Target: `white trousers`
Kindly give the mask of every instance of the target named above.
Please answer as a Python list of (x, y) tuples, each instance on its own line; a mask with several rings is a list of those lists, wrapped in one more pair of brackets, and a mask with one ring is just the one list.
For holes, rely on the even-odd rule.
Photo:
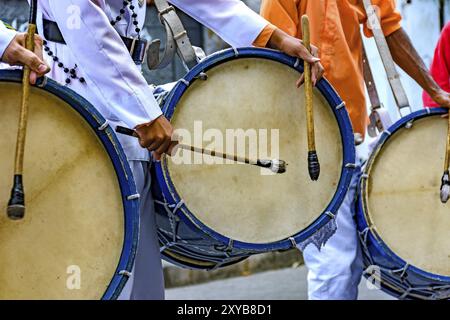
[(358, 286), (360, 282), (363, 270), (362, 258), (358, 240), (355, 216), (356, 193), (361, 170), (358, 166), (346, 196), (336, 216), (337, 229), (335, 234), (331, 237), (323, 248), (319, 251), (315, 245), (308, 245), (303, 252), (304, 259), (305, 263), (309, 270), (308, 275), (308, 295), (310, 300), (352, 300), (357, 299), (358, 293)]
[(138, 193), (140, 194), (140, 227), (139, 238), (134, 267), (131, 275), (124, 289), (120, 295), (118, 300), (164, 300), (164, 282), (162, 265), (158, 241), (156, 225), (156, 217), (153, 198), (151, 192), (151, 179), (150, 170), (151, 162), (143, 161), (129, 161), (130, 166), (133, 173)]

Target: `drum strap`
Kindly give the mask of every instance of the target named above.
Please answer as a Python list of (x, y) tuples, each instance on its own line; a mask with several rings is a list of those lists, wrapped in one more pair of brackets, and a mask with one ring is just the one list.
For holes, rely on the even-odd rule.
[(371, 106), (370, 109), (370, 117), (369, 115), (370, 122), (368, 126), (368, 132), (369, 136), (374, 137), (378, 137), (378, 132), (382, 132), (389, 128), (393, 123), (389, 115), (389, 112), (385, 109), (380, 101), (376, 86), (365, 48), (364, 43), (362, 44), (363, 66), (363, 71), (364, 79), (367, 89)]
[(364, 43), (363, 44), (362, 48), (363, 64), (363, 70), (364, 80), (366, 84), (371, 105), (371, 111), (378, 109), (382, 107), (374, 80), (373, 75), (368, 59)]
[(186, 69), (189, 70), (195, 66), (198, 62), (198, 58), (185, 29), (179, 17), (176, 12), (174, 7), (170, 5), (166, 0), (154, 0), (155, 6), (158, 11), (160, 20), (164, 26), (166, 31), (166, 46), (162, 56), (159, 55), (161, 42), (158, 38), (150, 44), (147, 59), (148, 65), (151, 70), (164, 68), (172, 61), (176, 51), (184, 64)]
[(373, 33), (376, 44), (388, 77), (389, 82), (400, 114), (402, 116), (402, 111), (406, 109), (411, 113), (411, 108), (405, 91), (400, 79), (399, 73), (396, 68), (391, 54), (378, 17), (374, 6), (372, 5), (371, 0), (362, 0), (366, 11), (368, 22), (367, 22)]

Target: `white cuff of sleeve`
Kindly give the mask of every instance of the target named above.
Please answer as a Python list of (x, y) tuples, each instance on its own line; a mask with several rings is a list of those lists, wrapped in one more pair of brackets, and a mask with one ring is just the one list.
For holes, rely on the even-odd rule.
[(136, 127), (136, 126), (141, 124), (150, 122), (156, 119), (162, 115), (162, 111), (158, 108), (159, 109), (151, 110), (151, 112), (148, 112), (148, 116), (143, 116), (130, 113), (126, 118), (125, 122), (132, 128)]
[[(2, 26), (1, 28), (0, 26), (0, 57), (3, 58), (3, 55), (5, 51), (13, 39), (16, 35), (17, 34), (16, 31), (5, 28), (7, 27)], [(2, 24), (1, 21), (0, 24)]]

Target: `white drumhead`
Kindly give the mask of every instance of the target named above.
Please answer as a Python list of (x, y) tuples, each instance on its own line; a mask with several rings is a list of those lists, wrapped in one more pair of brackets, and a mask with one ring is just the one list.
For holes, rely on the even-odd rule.
[(26, 217), (20, 221), (11, 221), (6, 216), (6, 208), (12, 185), (13, 168), (21, 93), (20, 84), (0, 83), (1, 110), (0, 125), (2, 132), (0, 140), (1, 157), (0, 168), (1, 181), (0, 186), (0, 299), (100, 299), (110, 283), (118, 265), (124, 241), (124, 211), (117, 177), (109, 157), (91, 128), (68, 104), (52, 95), (37, 89), (31, 91), (24, 169), (24, 180), (26, 207)]
[(450, 227), (450, 203), (442, 204), (440, 200), (440, 187), (443, 170), (447, 130), (447, 120), (437, 115), (418, 120), (413, 125), (411, 129), (401, 129), (393, 135), (389, 139), (376, 157), (370, 173), (368, 189), (368, 218), (374, 226), (379, 235), (392, 251), (409, 263), (431, 273), (450, 276), (450, 242), (448, 238)]
[[(244, 129), (237, 136), (242, 138), (247, 130), (268, 130), (268, 141), (259, 140), (260, 145), (266, 145), (269, 153), (272, 148), (270, 129), (279, 129), (279, 158), (288, 162), (287, 172), (279, 175), (262, 175), (259, 168), (247, 165), (229, 164), (177, 164), (187, 151), (179, 150), (173, 160), (167, 160), (171, 178), (178, 193), (198, 219), (215, 231), (232, 239), (252, 243), (266, 243), (284, 239), (303, 230), (322, 214), (336, 192), (342, 169), (343, 148), (338, 123), (330, 107), (317, 89), (314, 93), (314, 110), (317, 150), (321, 166), (321, 175), (318, 182), (311, 181), (308, 174), (307, 159), (306, 115), (303, 88), (297, 89), (295, 84), (300, 75), (296, 70), (277, 62), (255, 58), (244, 58), (221, 64), (208, 71), (208, 81), (195, 81), (187, 90), (177, 105), (172, 121), (175, 128), (188, 129), (194, 137), (194, 121), (201, 121), (206, 140), (203, 147), (213, 149), (207, 129), (218, 129), (226, 137), (226, 130)], [(246, 156), (258, 150), (249, 151), (251, 139), (245, 139), (246, 151), (240, 151), (239, 156)], [(215, 151), (225, 151), (231, 140), (222, 140), (224, 146)], [(191, 143), (198, 147), (202, 146), (201, 137), (199, 142), (192, 138)], [(205, 156), (205, 160), (211, 162), (211, 157)], [(272, 159), (274, 155), (268, 154), (267, 158)]]

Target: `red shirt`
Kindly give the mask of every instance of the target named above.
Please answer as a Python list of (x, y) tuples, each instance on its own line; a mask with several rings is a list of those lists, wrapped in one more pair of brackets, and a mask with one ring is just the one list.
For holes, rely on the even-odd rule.
[[(437, 83), (441, 88), (447, 92), (450, 92), (450, 22), (446, 24), (443, 30), (440, 38), (437, 45), (431, 67), (431, 73), (433, 77)], [(423, 100), (424, 106), (431, 107), (440, 107), (437, 103), (432, 100), (428, 93), (424, 92), (423, 95)]]

